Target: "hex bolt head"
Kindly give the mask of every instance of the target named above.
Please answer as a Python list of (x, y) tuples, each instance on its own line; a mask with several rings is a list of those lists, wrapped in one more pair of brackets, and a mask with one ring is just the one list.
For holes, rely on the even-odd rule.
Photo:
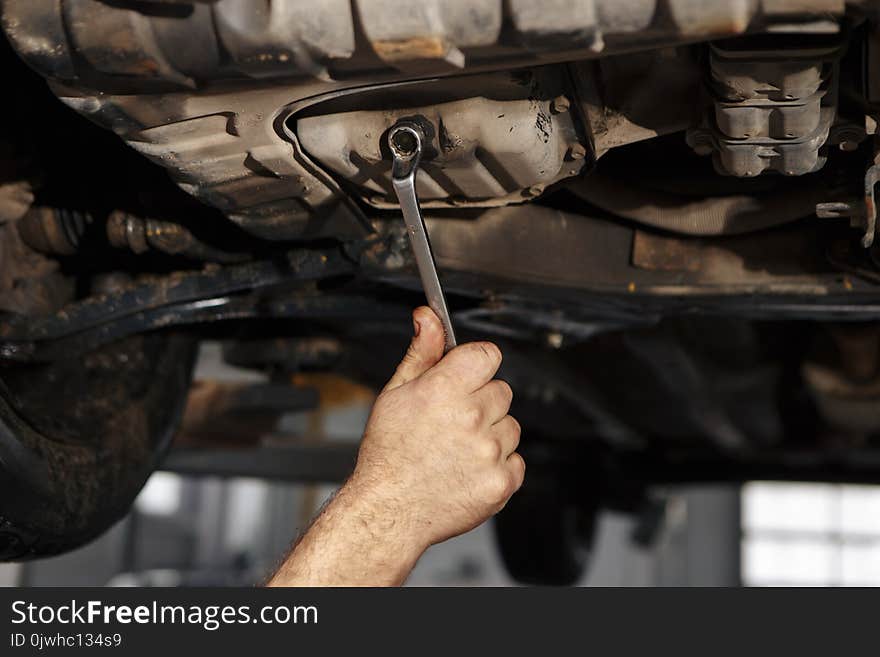
[(534, 185), (524, 190), (524, 195), (528, 197), (535, 197), (540, 195), (543, 191), (543, 186), (539, 185)]
[(569, 155), (572, 160), (578, 160), (583, 159), (586, 155), (586, 149), (581, 143), (575, 143), (570, 146), (569, 151)]
[(564, 95), (560, 95), (552, 100), (550, 108), (552, 113), (557, 114), (569, 111), (570, 106), (570, 102), (568, 98)]
[(392, 145), (400, 154), (405, 156), (413, 154), (417, 150), (418, 142), (417, 137), (409, 130), (403, 129), (399, 129), (392, 133), (391, 138)]

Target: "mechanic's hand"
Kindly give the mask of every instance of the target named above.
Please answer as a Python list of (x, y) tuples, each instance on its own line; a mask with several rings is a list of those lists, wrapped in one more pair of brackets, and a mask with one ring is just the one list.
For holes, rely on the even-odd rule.
[(415, 335), (402, 362), (377, 399), (368, 422), (350, 485), (365, 491), (389, 510), (386, 530), (404, 534), (422, 542), (422, 549), (474, 528), (501, 509), (523, 482), (525, 463), (516, 451), (520, 437), (520, 424), (508, 414), (513, 391), (506, 382), (493, 378), (503, 360), (500, 350), (492, 342), (464, 343), (443, 356), (444, 336), (440, 321), (430, 308), (419, 307), (413, 313)]

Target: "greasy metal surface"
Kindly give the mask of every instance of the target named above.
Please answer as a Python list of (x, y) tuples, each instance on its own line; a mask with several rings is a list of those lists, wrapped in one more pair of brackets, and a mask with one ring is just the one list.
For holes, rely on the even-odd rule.
[[(346, 180), (367, 203), (383, 209), (396, 206), (391, 184), (390, 160), (384, 137), (392, 125), (401, 120), (416, 120), (421, 126), (426, 138), (417, 189), (424, 207), (461, 207), (502, 205), (535, 197), (549, 185), (583, 171), (585, 149), (571, 113), (559, 99), (570, 93), (561, 67), (545, 67), (514, 72), (437, 81), (394, 93), (380, 90), (351, 95), (309, 107), (307, 117), (289, 119), (305, 152), (317, 163)], [(576, 160), (571, 154), (572, 147), (578, 146), (584, 151)]]
[(243, 262), (251, 259), (251, 254), (244, 252), (235, 252), (225, 251), (207, 244), (197, 238), (190, 230), (178, 223), (151, 218), (143, 218), (119, 211), (114, 211), (107, 219), (106, 230), (108, 242), (116, 248), (127, 249), (139, 254), (154, 250), (171, 255), (178, 255), (202, 261), (225, 263)]
[[(663, 272), (641, 270), (631, 265), (631, 249), (636, 231), (626, 225), (603, 218), (580, 215), (538, 205), (489, 209), (474, 217), (461, 218), (427, 212), (426, 220), (438, 263), (451, 278), (453, 271), (461, 270), (506, 277), (539, 285), (571, 287), (605, 291), (643, 303), (646, 295), (657, 294), (671, 304), (676, 296), (694, 294), (726, 294), (733, 291), (768, 294), (788, 292), (825, 296), (833, 290), (850, 292), (839, 280), (838, 272), (825, 261), (828, 236), (821, 231), (817, 221), (765, 232), (759, 241), (749, 237), (693, 238), (658, 234), (652, 238), (678, 243), (693, 264), (683, 270)], [(859, 288), (869, 293), (873, 287), (853, 279), (851, 293)], [(447, 281), (446, 291), (453, 289)], [(844, 237), (849, 232), (842, 226)]]
[(699, 99), (704, 72), (694, 51), (686, 48), (666, 49), (609, 56), (595, 61), (583, 61), (570, 64), (571, 77), (582, 112), (591, 134), (592, 147), (597, 159), (612, 149), (632, 143), (684, 130), (700, 121), (700, 103), (658, 102), (658, 99)]
[(781, 24), (790, 26), (840, 14), (844, 8), (842, 0), (663, 0), (555, 0), (537, 5), (528, 1), (474, 0), (453, 3), (448, 0), (328, 0), (317, 4), (301, 0), (276, 0), (270, 3), (233, 0), (141, 11), (137, 1), (107, 3), (95, 0), (5, 0), (4, 27), (17, 48), (38, 68), (51, 76), (70, 80), (82, 76), (98, 88), (144, 80), (159, 88), (203, 86), (217, 79), (307, 77), (326, 80), (355, 75), (366, 76), (383, 68), (436, 73), (490, 63), (509, 68), (530, 59), (568, 52), (584, 57), (596, 54), (628, 37), (658, 39), (724, 36)]
[(210, 298), (199, 301), (178, 303), (138, 312), (120, 318), (111, 318), (76, 331), (76, 325), (71, 325), (68, 332), (53, 337), (34, 340), (0, 338), (0, 359), (12, 362), (50, 362), (63, 356), (81, 354), (131, 335), (178, 326), (204, 325), (245, 320), (353, 321), (379, 320), (404, 323), (411, 315), (411, 307), (398, 304), (376, 302), (372, 297), (359, 297), (352, 295), (334, 295), (294, 294), (287, 290), (285, 298), (268, 298), (256, 292), (227, 297)]
[(428, 304), (440, 320), (444, 331), (445, 352), (451, 351), (457, 344), (451, 316), (439, 277), (429, 238), (421, 212), (416, 192), (416, 179), (419, 169), (419, 163), (422, 157), (424, 136), (418, 124), (401, 122), (390, 130), (388, 136), (388, 144), (393, 154), (392, 175), (392, 183), (399, 200), (400, 206)]
[(0, 224), (0, 261), (3, 265), (0, 269), (0, 312), (26, 315), (45, 315), (56, 311), (75, 297), (74, 281), (64, 274), (58, 261), (35, 251), (24, 242), (14, 222)]
[(794, 179), (781, 181), (769, 189), (753, 191), (744, 186), (741, 191), (697, 194), (666, 191), (622, 177), (606, 175), (599, 171), (570, 182), (566, 187), (579, 197), (616, 216), (676, 234), (708, 236), (746, 234), (812, 217), (817, 205), (840, 194), (838, 190), (824, 181)]
[(219, 209), (252, 233), (271, 239), (330, 236), (357, 238), (369, 231), (361, 215), (331, 177), (311, 162), (282, 124), (286, 114), (324, 94), (422, 76), (509, 69), (542, 62), (572, 61), (620, 51), (660, 46), (778, 26), (796, 30), (800, 24), (839, 15), (844, 6), (837, 0), (750, 1), (628, 0), (559, 1), (536, 12), (533, 3), (495, 0), (376, 2), (312, 2), (289, 0), (268, 3), (231, 0), (190, 5), (167, 4), (158, 12), (138, 3), (91, 0), (6, 0), (2, 6), (2, 25), (13, 47), (37, 70), (54, 80), (53, 91), (73, 108), (118, 134), (131, 146), (164, 167), (185, 190)]
[[(479, 219), (427, 219), (447, 290), (460, 294), (460, 304), (469, 304), (487, 288), (493, 290), (492, 313), (461, 313), (459, 328), (469, 335), (506, 335), (513, 317), (520, 317), (530, 332), (556, 332), (579, 339), (597, 330), (639, 324), (663, 316), (693, 313), (768, 318), (857, 320), (880, 318), (880, 308), (872, 282), (842, 273), (826, 256), (827, 243), (835, 233), (815, 224), (766, 232), (759, 242), (749, 238), (692, 239), (636, 233), (630, 227), (538, 206), (514, 206), (485, 211)], [(332, 253), (298, 253), (292, 266), (278, 261), (229, 266), (203, 272), (180, 274), (67, 306), (55, 316), (13, 319), (3, 326), (2, 354), (8, 360), (47, 360), (83, 351), (132, 333), (177, 325), (253, 318), (348, 319), (403, 322), (414, 300), (380, 301), (356, 286), (341, 294), (326, 285), (321, 294), (278, 285), (351, 273), (353, 265)], [(412, 274), (369, 250), (362, 251), (374, 263), (364, 269), (364, 276), (416, 291), (419, 287)], [(843, 225), (837, 233), (845, 239), (848, 231)], [(514, 221), (518, 230), (505, 230)]]
[(53, 315), (38, 317), (15, 316), (3, 323), (0, 333), (7, 340), (52, 339), (145, 311), (181, 303), (202, 303), (204, 299), (237, 293), (259, 287), (288, 282), (317, 279), (352, 272), (352, 265), (336, 248), (327, 251), (311, 250), (292, 251), (282, 259), (255, 262), (196, 272), (178, 272), (151, 282), (144, 282), (114, 293), (93, 296), (67, 306), (61, 311)]
[[(759, 241), (750, 236), (707, 238), (657, 236), (677, 242), (699, 266), (681, 269), (649, 270), (632, 266), (631, 251), (634, 232), (631, 227), (603, 218), (586, 216), (536, 205), (489, 209), (476, 216), (461, 217), (435, 212), (427, 212), (426, 221), (447, 294), (474, 295), (477, 290), (492, 290), (492, 303), (518, 305), (526, 301), (545, 304), (559, 313), (571, 312), (613, 322), (644, 322), (647, 318), (689, 313), (747, 317), (853, 321), (880, 317), (875, 285), (869, 279), (847, 273), (829, 259), (829, 244), (847, 243), (852, 237), (847, 226), (835, 226), (815, 220), (763, 232)], [(417, 291), (417, 283), (398, 267), (385, 265), (388, 269), (370, 274)]]

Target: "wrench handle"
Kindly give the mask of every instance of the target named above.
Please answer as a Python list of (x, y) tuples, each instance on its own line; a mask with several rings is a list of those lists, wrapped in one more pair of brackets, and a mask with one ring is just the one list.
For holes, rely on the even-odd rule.
[(443, 327), (445, 340), (444, 354), (454, 348), (457, 344), (450, 314), (443, 289), (440, 282), (435, 260), (426, 228), (419, 206), (415, 190), (415, 169), (405, 178), (393, 178), (392, 182), (398, 198), (419, 273), (429, 306), (439, 318)]
[(388, 136), (388, 144), (393, 156), (392, 165), (392, 184), (399, 201), (422, 284), (430, 307), (440, 319), (444, 331), (445, 341), (444, 354), (457, 345), (451, 318), (437, 270), (427, 231), (420, 209), (415, 187), (416, 175), (421, 157), (424, 134), (420, 126), (412, 121), (400, 121), (390, 130)]

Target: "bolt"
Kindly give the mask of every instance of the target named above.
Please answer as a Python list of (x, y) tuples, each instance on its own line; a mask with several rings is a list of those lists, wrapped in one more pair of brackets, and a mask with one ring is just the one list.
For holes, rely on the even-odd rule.
[(586, 155), (586, 149), (581, 143), (575, 143), (570, 146), (569, 151), (569, 155), (572, 160), (578, 160), (583, 159)]
[(554, 98), (551, 102), (550, 110), (555, 114), (563, 113), (568, 111), (570, 107), (570, 101), (565, 95), (561, 95)]
[(524, 195), (528, 197), (535, 197), (539, 195), (543, 192), (543, 187), (540, 185), (534, 185), (524, 190)]
[(857, 150), (860, 144), (855, 140), (844, 138), (839, 144), (839, 150), (846, 152), (853, 152)]
[(401, 155), (406, 156), (415, 153), (418, 147), (418, 140), (416, 136), (411, 130), (401, 128), (392, 133), (391, 138), (391, 142), (395, 150)]

